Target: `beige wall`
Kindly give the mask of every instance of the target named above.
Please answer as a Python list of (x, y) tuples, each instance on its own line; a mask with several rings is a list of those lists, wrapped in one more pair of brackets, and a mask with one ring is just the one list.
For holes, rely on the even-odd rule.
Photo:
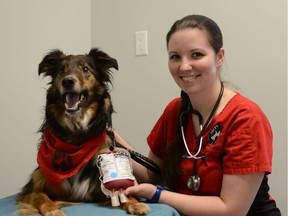
[(79, 53), (88, 52), (91, 46), (91, 25), (90, 0), (51, 0), (47, 1), (41, 0), (0, 0), (0, 54), (1, 64), (0, 79), (0, 96), (1, 100), (0, 113), (0, 135), (1, 139), (0, 144), (0, 198), (18, 192), (20, 189), (28, 180), (29, 175), (36, 166), (36, 153), (39, 134), (36, 133), (42, 122), (43, 108), (45, 101), (45, 89), (47, 80), (43, 80), (42, 77), (38, 77), (38, 65), (44, 55), (51, 49), (58, 48), (68, 53)]
[[(174, 83), (167, 69), (167, 58), (165, 44), (165, 36), (173, 21), (185, 15), (195, 13), (207, 15), (215, 20), (220, 26), (223, 32), (226, 51), (226, 59), (223, 71), (223, 77), (241, 88), (242, 92), (260, 105), (269, 118), (274, 131), (274, 154), (273, 173), (270, 177), (271, 195), (276, 199), (285, 216), (287, 209), (287, 103), (287, 53), (287, 41), (286, 37), (287, 29), (287, 6), (285, 0), (268, 1), (258, 0), (229, 1), (225, 0), (183, 0), (179, 1), (155, 0), (138, 1), (132, 0), (119, 1), (105, 0), (92, 1), (92, 45), (102, 48), (119, 60), (120, 71), (116, 72), (113, 96), (114, 105), (117, 112), (114, 116), (114, 126), (136, 149), (145, 154), (149, 151), (145, 139), (147, 135), (167, 104), (170, 99), (180, 94), (178, 88)], [(134, 50), (134, 32), (141, 30), (148, 30), (148, 56), (136, 57)]]

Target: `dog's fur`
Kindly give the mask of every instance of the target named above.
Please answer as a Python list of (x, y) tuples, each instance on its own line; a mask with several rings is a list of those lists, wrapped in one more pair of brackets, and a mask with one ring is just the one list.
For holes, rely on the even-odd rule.
[[(112, 68), (119, 70), (117, 61), (98, 49), (92, 48), (88, 54), (84, 55), (65, 55), (61, 50), (54, 50), (47, 54), (39, 65), (39, 75), (42, 74), (51, 78), (47, 92), (44, 122), (39, 131), (43, 134), (40, 143), (40, 148), (42, 142), (45, 130), (50, 129), (54, 135), (69, 144), (79, 146), (94, 136), (101, 133), (105, 132), (112, 122), (111, 115), (114, 112), (110, 97), (109, 88), (112, 83)], [(109, 200), (103, 193), (100, 188), (99, 171), (95, 161), (97, 156), (97, 152), (76, 174), (61, 182), (60, 188), (55, 187), (45, 176), (40, 166), (37, 167), (32, 174), (30, 181), (24, 186), (16, 201), (19, 207), (19, 214), (22, 216), (30, 214), (65, 216), (65, 214), (60, 208), (67, 205), (73, 204), (73, 202), (105, 202)], [(139, 202), (134, 197), (129, 197), (127, 204), (122, 204), (122, 208), (130, 214), (147, 214), (149, 210), (147, 205)], [(100, 148), (109, 147), (112, 141), (111, 134), (107, 133), (107, 138)]]

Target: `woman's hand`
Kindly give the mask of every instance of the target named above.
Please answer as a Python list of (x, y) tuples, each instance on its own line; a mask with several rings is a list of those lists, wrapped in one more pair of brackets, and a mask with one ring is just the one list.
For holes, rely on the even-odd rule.
[[(188, 195), (172, 192), (167, 190), (163, 190), (160, 197), (159, 202), (173, 207), (183, 214), (188, 215), (207, 215), (212, 216), (216, 215), (229, 216), (246, 216), (258, 190), (264, 175), (263, 171), (258, 173), (235, 175), (237, 174), (224, 174), (222, 188), (220, 196), (198, 196)], [(144, 183), (135, 186), (129, 187), (124, 191), (125, 195), (129, 195), (136, 196), (148, 199), (151, 199), (155, 193), (157, 187), (152, 184)], [(209, 205), (205, 204), (209, 203)]]
[(124, 191), (124, 194), (127, 196), (131, 195), (132, 196), (143, 197), (141, 198), (151, 199), (155, 193), (157, 188), (155, 185), (146, 183), (143, 183), (141, 184), (129, 187)]

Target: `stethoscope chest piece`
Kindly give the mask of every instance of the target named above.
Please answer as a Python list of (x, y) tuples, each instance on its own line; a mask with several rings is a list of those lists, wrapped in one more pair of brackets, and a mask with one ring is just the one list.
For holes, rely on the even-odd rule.
[(198, 175), (194, 175), (190, 177), (187, 183), (187, 186), (188, 188), (194, 190), (192, 191), (197, 191), (199, 189), (200, 185), (200, 177)]

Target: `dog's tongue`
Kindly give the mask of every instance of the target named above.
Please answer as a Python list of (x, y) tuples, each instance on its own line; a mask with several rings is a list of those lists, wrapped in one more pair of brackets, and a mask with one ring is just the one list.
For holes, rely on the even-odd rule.
[(68, 108), (72, 108), (75, 107), (80, 99), (80, 94), (76, 93), (67, 93), (66, 96), (66, 103), (68, 106)]

